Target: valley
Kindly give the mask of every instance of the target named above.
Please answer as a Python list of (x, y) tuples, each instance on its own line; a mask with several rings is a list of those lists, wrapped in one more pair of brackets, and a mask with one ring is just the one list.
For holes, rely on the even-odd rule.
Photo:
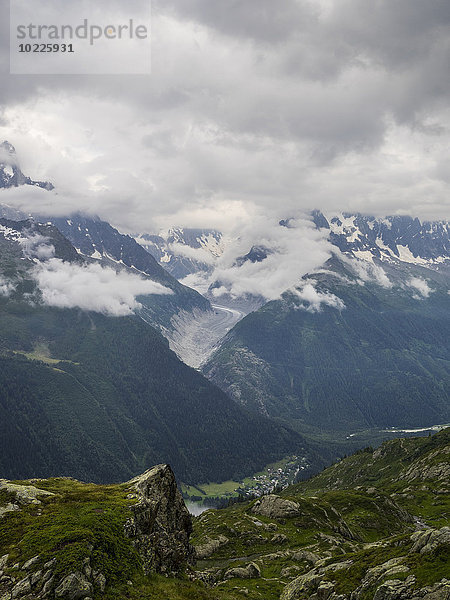
[(288, 456), (282, 460), (268, 465), (261, 471), (239, 481), (227, 481), (219, 483), (211, 483), (191, 485), (181, 485), (183, 496), (188, 503), (193, 504), (196, 512), (203, 511), (209, 508), (226, 506), (229, 502), (263, 496), (277, 490), (281, 490), (294, 483), (301, 478), (303, 472), (308, 472), (310, 466), (306, 457), (294, 456)]
[(0, 600), (450, 600), (450, 0), (162, 0), (81, 0), (6, 0), (0, 3), (0, 540)]
[[(64, 216), (27, 218), (4, 205), (2, 213), (13, 218), (0, 220), (0, 324), (4, 422), (0, 463), (7, 476), (70, 474), (103, 482), (134, 474), (149, 462), (170, 461), (181, 481), (202, 491), (198, 494), (215, 502), (267, 492), (293, 482), (296, 476), (309, 475), (361, 447), (380, 444), (395, 433), (404, 436), (450, 420), (450, 311), (449, 230), (447, 222), (427, 223), (407, 216), (379, 218), (358, 214), (313, 212), (265, 224), (265, 235), (259, 240), (249, 231), (229, 236), (218, 230), (179, 228), (130, 236), (98, 217), (77, 213)], [(39, 187), (44, 195), (54, 193), (51, 184), (40, 184), (22, 174), (12, 145), (5, 146), (14, 166), (3, 166), (2, 189)], [(25, 462), (14, 459), (15, 438), (14, 421), (23, 418), (24, 441), (32, 457)], [(305, 238), (322, 262), (303, 263)], [(46, 448), (35, 429), (44, 427), (56, 445)], [(40, 416), (35, 426), (25, 410), (29, 401)], [(267, 466), (297, 456), (277, 473)], [(83, 455), (88, 446), (97, 458)], [(185, 285), (198, 283), (197, 290)]]

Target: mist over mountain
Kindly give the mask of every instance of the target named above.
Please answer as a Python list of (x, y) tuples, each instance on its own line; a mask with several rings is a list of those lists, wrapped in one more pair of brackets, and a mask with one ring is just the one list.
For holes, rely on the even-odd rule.
[(81, 255), (117, 269), (125, 268), (138, 275), (147, 276), (169, 289), (172, 293), (162, 296), (141, 299), (142, 313), (149, 322), (164, 329), (172, 329), (171, 318), (182, 310), (190, 314), (193, 310), (200, 312), (207, 312), (211, 310), (210, 303), (197, 292), (183, 285), (156, 262), (154, 258), (139, 244), (130, 236), (122, 234), (108, 223), (96, 218), (75, 214), (67, 218), (52, 218), (51, 222), (71, 241)]
[[(34, 311), (47, 311), (44, 321), (61, 318), (59, 311), (81, 311), (79, 315), (102, 315), (111, 326), (119, 319), (133, 319), (133, 328), (120, 330), (128, 360), (138, 352), (140, 341), (131, 352), (133, 335), (147, 336), (149, 325), (159, 328), (180, 360), (198, 369), (232, 398), (222, 395), (228, 411), (247, 410), (242, 433), (250, 431), (263, 418), (267, 452), (274, 457), (300, 446), (312, 465), (321, 461), (294, 433), (264, 420), (274, 418), (315, 442), (324, 434), (331, 445), (324, 453), (332, 456), (334, 442), (358, 431), (378, 436), (383, 429), (429, 426), (449, 421), (449, 270), (450, 247), (448, 222), (424, 222), (409, 216), (377, 218), (362, 214), (315, 212), (277, 221), (265, 216), (237, 225), (232, 235), (215, 230), (174, 228), (155, 234), (125, 235), (100, 218), (75, 213), (62, 217), (45, 217), (45, 225), (36, 220), (4, 220), (0, 223), (3, 248), (1, 291), (6, 312), (35, 303)], [(55, 350), (57, 342), (46, 330), (32, 335), (26, 324), (20, 346), (5, 342), (6, 352), (19, 352), (21, 361), (43, 361), (46, 373), (53, 362), (78, 362), (79, 349), (68, 355)], [(174, 454), (171, 460), (192, 480), (207, 474), (196, 457), (193, 471)], [(151, 379), (164, 377), (170, 389), (173, 375), (167, 372), (160, 358)], [(219, 431), (230, 427), (231, 413), (220, 421)], [(250, 465), (246, 450), (235, 465)], [(22, 214), (4, 206), (3, 212), (22, 219)], [(33, 187), (26, 179), (21, 185), (22, 194)], [(152, 348), (168, 343), (154, 336)], [(127, 394), (136, 394), (133, 374)], [(101, 346), (100, 356), (109, 357), (111, 349)], [(162, 429), (152, 437), (158, 447)], [(144, 360), (149, 361), (148, 351), (141, 350)], [(222, 473), (215, 465), (208, 473)], [(211, 414), (221, 414), (217, 404)], [(72, 318), (65, 317), (70, 331)], [(90, 316), (91, 324), (101, 317)], [(191, 283), (197, 291), (182, 284)]]
[(354, 258), (367, 261), (379, 260), (388, 262), (397, 260), (405, 264), (415, 264), (436, 268), (448, 262), (450, 255), (449, 221), (425, 222), (409, 216), (389, 216), (382, 218), (359, 214), (339, 213), (325, 215), (317, 209), (310, 214), (274, 222), (268, 218), (245, 224), (237, 228), (233, 237), (216, 231), (185, 229), (175, 229), (157, 236), (142, 236), (138, 239), (151, 254), (170, 272), (184, 277), (184, 281), (216, 301), (222, 296), (221, 302), (229, 303), (238, 298), (251, 297), (261, 306), (265, 301), (274, 299), (296, 282), (298, 278), (321, 267), (331, 256), (338, 249)]
[(264, 418), (255, 418), (243, 410), (199, 373), (180, 362), (163, 337), (140, 316), (146, 298), (173, 294), (171, 289), (135, 270), (123, 268), (118, 270), (82, 256), (54, 225), (29, 220), (16, 222), (1, 219), (0, 226), (0, 403), (2, 408), (0, 466), (2, 473), (11, 478), (75, 474), (80, 478), (99, 481), (113, 481), (130, 476), (155, 462), (170, 461), (181, 479), (190, 482), (239, 478), (292, 451), (306, 457), (311, 467), (318, 460), (297, 434)]
[(18, 164), (16, 152), (15, 148), (7, 141), (3, 141), (0, 145), (0, 189), (16, 187), (23, 185), (29, 185), (34, 186), (48, 190), (51, 190), (55, 187), (49, 182), (35, 181), (23, 174)]
[[(446, 237), (430, 233), (430, 244), (422, 243), (422, 256), (414, 256), (404, 235), (401, 244), (391, 243), (391, 249), (377, 244), (371, 247), (360, 239), (350, 242), (343, 232), (336, 239), (346, 250), (337, 252), (322, 268), (303, 277), (277, 300), (271, 301), (239, 322), (227, 335), (203, 367), (204, 373), (241, 404), (261, 413), (281, 418), (299, 430), (317, 435), (329, 431), (351, 434), (358, 430), (397, 427), (418, 427), (448, 422), (450, 417), (450, 357), (448, 341), (450, 334), (450, 272), (447, 255), (441, 251)], [(439, 235), (446, 226), (436, 225)], [(402, 254), (398, 259), (394, 253), (399, 247)], [(354, 256), (363, 254), (364, 260)], [(356, 237), (354, 231), (347, 235)]]

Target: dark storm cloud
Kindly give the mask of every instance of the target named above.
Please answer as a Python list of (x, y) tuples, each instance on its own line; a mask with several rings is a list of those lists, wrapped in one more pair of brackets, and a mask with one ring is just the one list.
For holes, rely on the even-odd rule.
[(421, 0), (384, 0), (376, 2), (367, 2), (363, 0), (343, 0), (334, 8), (332, 22), (335, 32), (341, 36), (345, 43), (367, 53), (378, 60), (388, 68), (404, 68), (424, 59), (448, 41), (448, 28), (450, 24), (450, 3), (446, 0), (432, 0), (425, 2)]
[[(286, 0), (280, 3), (267, 0), (153, 0), (152, 76), (8, 76), (8, 18), (0, 18), (1, 83), (0, 90), (0, 134), (18, 146), (26, 170), (37, 179), (50, 179), (72, 191), (60, 204), (72, 206), (74, 188), (80, 193), (76, 203), (89, 205), (106, 217), (131, 227), (160, 218), (166, 223), (221, 221), (222, 208), (233, 206), (229, 216), (272, 210), (283, 215), (300, 207), (328, 207), (369, 212), (413, 212), (430, 217), (448, 216), (448, 181), (443, 164), (449, 128), (450, 3), (446, 0)], [(96, 6), (126, 14), (129, 2), (98, 0)], [(135, 0), (133, 4), (143, 8), (148, 3)], [(74, 15), (76, 3), (69, 3)]]
[(232, 37), (238, 37), (266, 42), (279, 43), (311, 25), (316, 21), (318, 11), (312, 2), (298, 2), (294, 0), (286, 0), (277, 3), (272, 0), (259, 0), (253, 3), (246, 0), (228, 0), (217, 2), (209, 0), (170, 0), (164, 3), (157, 0), (154, 4), (155, 10), (166, 11), (169, 6), (179, 17), (194, 20), (202, 23)]

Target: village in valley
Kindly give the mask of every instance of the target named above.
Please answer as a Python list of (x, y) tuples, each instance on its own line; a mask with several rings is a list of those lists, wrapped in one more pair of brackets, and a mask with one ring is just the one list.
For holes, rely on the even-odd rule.
[(278, 491), (301, 479), (301, 473), (309, 467), (307, 458), (293, 455), (273, 464), (269, 465), (262, 471), (240, 481), (227, 481), (220, 484), (211, 483), (192, 486), (181, 484), (183, 496), (188, 503), (193, 503), (206, 508), (213, 507), (222, 507), (233, 503), (258, 497)]

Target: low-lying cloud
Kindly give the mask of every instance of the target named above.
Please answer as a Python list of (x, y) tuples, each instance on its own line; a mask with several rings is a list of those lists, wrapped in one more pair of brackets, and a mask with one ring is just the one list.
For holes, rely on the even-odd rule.
[(18, 240), (22, 247), (23, 254), (28, 258), (42, 260), (47, 260), (53, 257), (55, 253), (55, 249), (48, 238), (38, 233), (29, 233), (26, 237), (22, 237)]
[(15, 290), (15, 285), (12, 283), (6, 280), (2, 277), (0, 275), (0, 296), (7, 297)]
[[(219, 299), (221, 295), (227, 294), (235, 298), (247, 295), (260, 296), (267, 300), (275, 300), (286, 290), (298, 283), (303, 275), (321, 266), (331, 255), (332, 247), (326, 238), (326, 233), (317, 230), (307, 217), (289, 221), (289, 227), (280, 226), (278, 220), (267, 216), (255, 215), (249, 222), (241, 223), (237, 226), (229, 237), (229, 242), (223, 254), (218, 258), (213, 272), (190, 275), (182, 281), (204, 293), (209, 285), (214, 284), (213, 295)], [(263, 260), (253, 262), (249, 259), (244, 259), (251, 249), (256, 247), (265, 250), (267, 255)]]
[(362, 260), (355, 258), (347, 258), (344, 254), (336, 252), (338, 254), (340, 259), (350, 266), (359, 279), (359, 283), (362, 285), (367, 282), (374, 282), (383, 287), (392, 289), (393, 285), (382, 267), (370, 261)]
[(308, 282), (301, 286), (293, 289), (302, 302), (297, 308), (310, 312), (321, 312), (324, 306), (329, 306), (341, 310), (345, 309), (345, 303), (340, 298), (333, 294), (328, 292), (319, 292), (314, 286), (312, 282)]
[(124, 271), (117, 272), (110, 268), (105, 268), (98, 264), (79, 265), (65, 262), (56, 258), (51, 258), (47, 261), (38, 263), (34, 268), (33, 273), (41, 291), (43, 301), (46, 305), (62, 308), (73, 308), (77, 307), (83, 310), (97, 312), (117, 317), (130, 315), (141, 306), (136, 296), (155, 294), (171, 294), (172, 291), (158, 283)]
[[(0, 203), (4, 206), (9, 207), (23, 213), (23, 217), (27, 218), (30, 214), (50, 216), (63, 216), (74, 212), (74, 207), (76, 200), (75, 195), (63, 192), (50, 191), (36, 186), (28, 185), (22, 185), (22, 186), (0, 189)], [(83, 203), (84, 202), (87, 210), (89, 201), (80, 194), (80, 206), (84, 208)]]
[(214, 264), (214, 257), (207, 251), (203, 248), (193, 248), (193, 247), (178, 243), (173, 243), (169, 245), (170, 251), (177, 255), (182, 256), (189, 259), (197, 262), (204, 263), (210, 265)]
[[(427, 281), (421, 278), (416, 277), (410, 279), (408, 283), (409, 286), (418, 291), (422, 298), (428, 298), (433, 291), (433, 289), (429, 287)], [(419, 298), (419, 295), (414, 297)]]

